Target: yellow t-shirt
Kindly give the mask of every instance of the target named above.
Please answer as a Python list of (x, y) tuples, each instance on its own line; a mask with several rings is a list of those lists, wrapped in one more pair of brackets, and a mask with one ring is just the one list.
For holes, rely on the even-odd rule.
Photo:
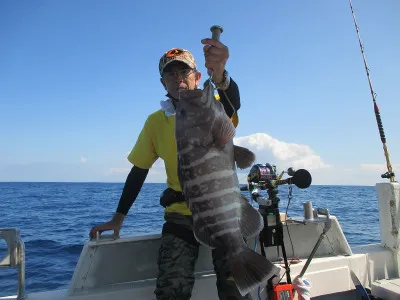
[[(134, 165), (140, 168), (146, 169), (150, 169), (156, 160), (160, 158), (164, 160), (167, 178), (167, 186), (176, 191), (182, 191), (179, 181), (177, 171), (177, 150), (175, 136), (175, 116), (166, 116), (163, 110), (160, 109), (148, 116), (144, 126), (138, 138), (134, 147), (128, 156), (128, 160)], [(165, 208), (164, 213), (179, 213), (185, 215), (192, 215), (185, 201), (179, 203), (174, 203)], [(237, 111), (231, 119), (236, 128), (238, 121)], [(216, 95), (216, 100), (219, 100), (219, 95)]]

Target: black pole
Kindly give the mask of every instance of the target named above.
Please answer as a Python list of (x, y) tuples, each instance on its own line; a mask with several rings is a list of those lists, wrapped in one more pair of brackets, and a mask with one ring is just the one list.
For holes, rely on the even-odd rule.
[(388, 149), (386, 143), (386, 139), (381, 118), (380, 113), (378, 106), (376, 102), (376, 94), (373, 89), (368, 66), (367, 67), (366, 57), (364, 53), (364, 47), (361, 40), (358, 24), (357, 24), (351, 0), (349, 2), (355, 26), (362, 55), (365, 69), (374, 106), (374, 111), (377, 123), (381, 141), (383, 145), (383, 148), (386, 161), (387, 169), (388, 171), (380, 177), (390, 179), (390, 182), (395, 182), (395, 175), (392, 169), (392, 166), (390, 162), (389, 154)]

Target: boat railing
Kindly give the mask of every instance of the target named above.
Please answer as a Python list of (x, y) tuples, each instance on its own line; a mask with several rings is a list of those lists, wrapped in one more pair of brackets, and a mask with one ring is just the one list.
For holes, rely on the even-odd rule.
[(25, 299), (25, 247), (20, 235), (20, 230), (15, 228), (9, 228), (7, 229), (0, 229), (0, 238), (4, 239), (7, 245), (7, 250), (6, 254), (2, 259), (0, 256), (0, 268), (10, 268), (17, 267), (18, 271), (17, 300)]

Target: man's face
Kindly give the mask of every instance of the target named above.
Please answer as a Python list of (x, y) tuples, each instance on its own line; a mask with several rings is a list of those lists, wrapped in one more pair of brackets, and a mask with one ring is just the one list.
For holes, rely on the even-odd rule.
[(163, 85), (170, 95), (175, 99), (179, 100), (179, 90), (182, 89), (191, 90), (196, 89), (200, 81), (201, 73), (191, 68), (187, 65), (181, 62), (172, 62), (164, 69), (161, 81)]

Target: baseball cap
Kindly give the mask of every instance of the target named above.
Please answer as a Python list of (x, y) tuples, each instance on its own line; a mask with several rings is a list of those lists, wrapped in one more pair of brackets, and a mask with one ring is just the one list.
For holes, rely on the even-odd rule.
[(196, 63), (194, 58), (190, 51), (180, 48), (173, 48), (168, 51), (164, 53), (164, 55), (160, 58), (159, 65), (159, 72), (161, 76), (166, 66), (170, 64), (172, 62), (178, 61), (184, 63), (190, 67), (191, 68), (196, 68)]

